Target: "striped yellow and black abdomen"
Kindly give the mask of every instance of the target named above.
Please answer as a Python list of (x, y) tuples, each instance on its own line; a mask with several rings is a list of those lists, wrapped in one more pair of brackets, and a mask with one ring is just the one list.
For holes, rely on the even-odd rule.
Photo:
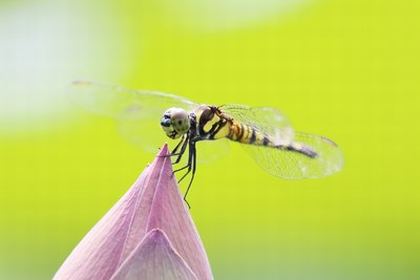
[(266, 137), (255, 128), (253, 128), (253, 127), (233, 120), (229, 128), (229, 133), (226, 137), (232, 140), (242, 143), (247, 144), (260, 145), (269, 146), (270, 142), (268, 138), (269, 137)]
[(277, 144), (272, 140), (270, 136), (263, 133), (256, 128), (249, 125), (243, 124), (237, 121), (233, 120), (229, 127), (229, 132), (226, 137), (232, 140), (245, 144), (264, 146), (271, 148), (300, 153), (306, 156), (313, 158), (317, 157), (317, 153), (309, 147), (299, 143), (293, 143), (286, 145), (281, 145)]

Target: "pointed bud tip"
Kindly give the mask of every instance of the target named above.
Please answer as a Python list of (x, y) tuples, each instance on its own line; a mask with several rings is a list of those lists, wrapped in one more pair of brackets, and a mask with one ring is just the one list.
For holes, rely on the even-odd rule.
[(165, 156), (169, 155), (169, 149), (167, 143), (165, 143), (159, 151), (158, 156)]

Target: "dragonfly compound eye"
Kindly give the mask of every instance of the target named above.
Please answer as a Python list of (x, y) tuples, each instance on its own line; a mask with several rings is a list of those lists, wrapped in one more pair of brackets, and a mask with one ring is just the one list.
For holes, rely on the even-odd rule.
[(188, 113), (184, 110), (180, 108), (169, 108), (164, 114), (161, 120), (161, 125), (167, 136), (173, 139), (178, 138), (182, 135), (188, 132), (190, 126), (189, 121)]
[(168, 119), (163, 118), (161, 121), (161, 126), (164, 127), (170, 127), (171, 125), (171, 121), (172, 120)]
[(174, 108), (171, 115), (172, 126), (176, 132), (182, 135), (188, 132), (190, 126), (189, 124), (189, 120), (188, 113), (184, 110), (182, 109)]

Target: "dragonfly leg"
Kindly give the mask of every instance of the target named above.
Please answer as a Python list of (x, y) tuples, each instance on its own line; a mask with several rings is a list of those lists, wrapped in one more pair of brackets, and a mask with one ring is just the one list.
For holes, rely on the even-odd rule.
[(176, 154), (176, 153), (178, 149), (184, 141), (185, 135), (182, 135), (181, 140), (179, 142), (172, 151), (171, 154), (171, 156)]
[[(185, 153), (185, 147), (184, 149), (185, 143), (188, 138), (188, 135), (186, 140), (185, 138), (185, 135), (183, 135), (181, 139), (175, 147), (171, 152), (170, 154), (163, 156), (164, 157), (172, 157), (176, 156), (180, 157), (183, 153), (184, 151)], [(182, 143), (183, 145), (180, 152), (178, 154), (177, 152)], [(178, 161), (174, 163), (178, 163), (180, 159), (179, 160), (177, 159)]]
[[(184, 166), (173, 171), (172, 170), (172, 175), (173, 177), (175, 173), (180, 171), (185, 170), (185, 169), (190, 167), (190, 165), (188, 162), (187, 165)], [(179, 184), (180, 182), (186, 175), (186, 174), (182, 176), (181, 180), (178, 181)], [(187, 173), (188, 175), (189, 170)]]
[(177, 172), (181, 171), (188, 168), (187, 172), (178, 180), (178, 184), (179, 183), (191, 172), (192, 164), (192, 155), (191, 145), (190, 145), (188, 162), (185, 166), (174, 171), (173, 170), (173, 174)]
[(191, 208), (190, 205), (187, 200), (187, 196), (194, 179), (196, 170), (196, 155), (197, 157), (195, 143), (192, 143), (190, 146), (193, 148), (190, 148), (192, 152), (192, 175), (188, 186), (183, 198), (186, 203), (187, 204), (189, 208)]
[(175, 155), (177, 155), (178, 156), (176, 160), (172, 163), (175, 164), (176, 164), (180, 162), (184, 153), (185, 153), (187, 146), (189, 142), (190, 137), (188, 136), (187, 136), (183, 143), (183, 144), (179, 153)]
[[(191, 149), (191, 145), (189, 145), (189, 148), (188, 161), (186, 165), (173, 171), (172, 174), (173, 175), (177, 172), (184, 170), (188, 168), (188, 170), (186, 174), (184, 174), (178, 182), (179, 183), (181, 182), (190, 171), (191, 169), (192, 156)], [(180, 155), (177, 159), (177, 160), (174, 164), (179, 162), (180, 161), (180, 157), (184, 154), (187, 146), (189, 142), (189, 138), (188, 136), (184, 143), (180, 153)]]

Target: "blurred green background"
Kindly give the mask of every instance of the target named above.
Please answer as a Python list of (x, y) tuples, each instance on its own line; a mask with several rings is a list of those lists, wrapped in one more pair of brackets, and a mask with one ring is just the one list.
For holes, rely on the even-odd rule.
[[(114, 83), (133, 88), (146, 88), (172, 92), (206, 103), (242, 103), (257, 106), (268, 105), (280, 108), (299, 130), (327, 135), (336, 141), (344, 151), (346, 162), (343, 172), (324, 179), (296, 181), (279, 180), (263, 172), (238, 145), (231, 145), (231, 152), (216, 162), (200, 165), (189, 200), (193, 207), (192, 213), (208, 253), (216, 279), (420, 279), (420, 187), (418, 168), (420, 127), (416, 121), (420, 107), (419, 64), (420, 35), (419, 2), (412, 0), (390, 1), (275, 0), (177, 1), (164, 0), (122, 1), (3, 1), (0, 7), (0, 279), (49, 279), (81, 238), (129, 187), (153, 156), (125, 141), (118, 133), (114, 121), (75, 110), (66, 97), (64, 87), (74, 79), (84, 78)], [(156, 133), (161, 133), (157, 120)]]

